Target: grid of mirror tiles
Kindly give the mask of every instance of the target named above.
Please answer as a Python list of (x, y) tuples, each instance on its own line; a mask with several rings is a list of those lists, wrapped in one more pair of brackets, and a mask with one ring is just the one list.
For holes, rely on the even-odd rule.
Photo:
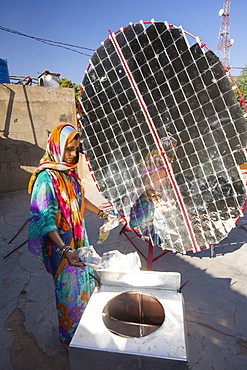
[[(113, 203), (116, 210), (123, 211), (132, 228), (138, 228), (141, 235), (151, 238), (153, 244), (184, 253), (195, 248), (194, 237), (198, 247), (218, 242), (229, 232), (239, 214), (245, 200), (246, 194), (245, 184), (238, 166), (246, 161), (247, 125), (223, 67), (216, 55), (211, 50), (205, 51), (196, 39), (191, 45), (182, 27), (171, 27), (165, 22), (140, 22), (121, 29), (103, 43), (94, 53), (90, 61), (90, 69), (86, 71), (82, 82), (83, 90), (81, 101), (84, 113), (82, 135), (86, 154), (102, 194)], [(170, 135), (177, 140), (177, 146), (171, 167), (175, 183), (167, 175), (167, 166), (162, 155), (150, 164), (150, 153), (159, 152), (161, 139)], [(148, 189), (154, 190), (161, 201), (156, 203), (148, 194)], [(145, 113), (145, 106), (147, 110), (149, 119)]]

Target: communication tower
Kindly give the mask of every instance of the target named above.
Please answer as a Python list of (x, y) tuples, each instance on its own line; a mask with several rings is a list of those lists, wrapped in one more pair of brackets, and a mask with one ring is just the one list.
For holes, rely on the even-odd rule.
[(217, 43), (216, 52), (221, 61), (228, 70), (231, 68), (230, 61), (230, 48), (235, 40), (231, 39), (230, 38), (230, 0), (224, 0), (224, 4), (222, 10), (221, 8), (218, 14), (220, 15), (218, 16), (222, 16), (222, 19)]

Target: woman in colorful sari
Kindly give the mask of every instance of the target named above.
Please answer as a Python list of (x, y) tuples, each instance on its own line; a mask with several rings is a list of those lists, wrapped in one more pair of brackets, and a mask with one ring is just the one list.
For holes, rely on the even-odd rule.
[(59, 330), (61, 343), (68, 347), (71, 340), (94, 288), (93, 270), (81, 263), (75, 250), (80, 247), (89, 245), (88, 239), (84, 223), (84, 210), (87, 209), (105, 220), (112, 217), (101, 210), (84, 197), (84, 191), (77, 173), (77, 167), (79, 155), (80, 136), (73, 126), (65, 124), (56, 127), (51, 133), (47, 143), (47, 149), (38, 166), (30, 179), (28, 192), (32, 194), (30, 208), (29, 238), (28, 247), (31, 252), (43, 261), (48, 272), (53, 275), (55, 287), (55, 293), (59, 324)]

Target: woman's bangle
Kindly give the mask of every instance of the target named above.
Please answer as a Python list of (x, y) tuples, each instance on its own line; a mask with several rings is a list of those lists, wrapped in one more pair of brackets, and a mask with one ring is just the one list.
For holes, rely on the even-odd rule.
[(62, 256), (63, 250), (65, 249), (66, 245), (64, 245), (60, 248), (58, 248), (59, 250), (58, 249), (58, 254), (61, 258)]
[(64, 259), (66, 256), (67, 252), (73, 250), (69, 247), (65, 249), (62, 256)]
[(65, 245), (63, 246), (59, 249), (58, 254), (60, 257), (64, 258), (66, 254), (68, 251), (69, 250), (70, 250), (72, 249), (68, 246)]
[(99, 210), (98, 215), (98, 217), (102, 219), (103, 220), (108, 220), (108, 213), (104, 212), (103, 210)]

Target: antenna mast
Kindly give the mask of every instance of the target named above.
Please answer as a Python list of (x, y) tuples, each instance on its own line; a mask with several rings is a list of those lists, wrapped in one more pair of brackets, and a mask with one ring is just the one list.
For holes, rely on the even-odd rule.
[(223, 8), (219, 12), (219, 16), (222, 16), (222, 19), (217, 43), (216, 52), (221, 61), (228, 70), (231, 68), (230, 61), (230, 48), (234, 41), (233, 39), (230, 39), (230, 0), (224, 0), (224, 4)]

